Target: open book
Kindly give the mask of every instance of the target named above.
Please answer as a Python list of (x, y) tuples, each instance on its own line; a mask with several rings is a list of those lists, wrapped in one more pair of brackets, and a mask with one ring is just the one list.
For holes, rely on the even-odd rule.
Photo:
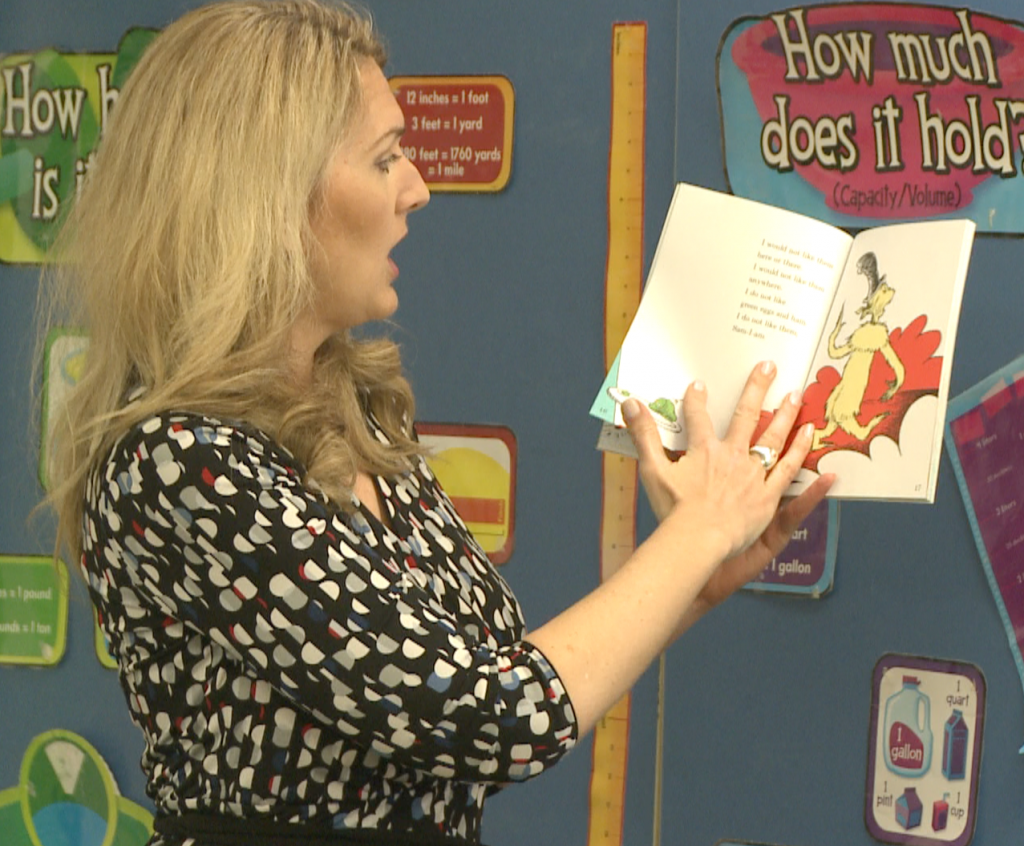
[(820, 473), (836, 472), (831, 497), (933, 501), (955, 337), (975, 228), (969, 220), (936, 220), (869, 228), (852, 237), (841, 229), (793, 212), (681, 183), (676, 188), (640, 304), (613, 366), (590, 411), (605, 422), (598, 448), (630, 454), (633, 445), (622, 427), (620, 403), (630, 395), (643, 400), (654, 413), (666, 449), (686, 450), (681, 399), (688, 384), (699, 377), (708, 386), (709, 412), (718, 435), (723, 437), (747, 376), (760, 360), (774, 360), (779, 371), (765, 404), (764, 425), (789, 391), (804, 387), (804, 405), (797, 424), (814, 422), (815, 443), (791, 492), (797, 493)]

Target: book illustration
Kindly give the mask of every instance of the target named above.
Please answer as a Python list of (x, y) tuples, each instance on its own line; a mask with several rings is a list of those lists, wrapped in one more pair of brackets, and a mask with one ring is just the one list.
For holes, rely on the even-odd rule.
[(856, 263), (857, 274), (867, 277), (868, 292), (856, 313), (862, 322), (849, 333), (844, 343), (836, 345), (845, 329), (845, 303), (840, 303), (837, 317), (827, 343), (828, 357), (834, 360), (846, 359), (841, 371), (832, 365), (821, 368), (805, 392), (804, 405), (796, 426), (811, 421), (815, 424), (814, 440), (804, 467), (816, 471), (819, 460), (830, 451), (849, 450), (870, 456), (873, 438), (888, 437), (899, 448), (902, 425), (911, 406), (923, 397), (938, 395), (942, 376), (943, 357), (934, 354), (942, 345), (942, 332), (927, 329), (928, 315), (918, 315), (905, 327), (890, 328), (883, 320), (886, 310), (897, 294), (896, 289), (879, 270), (879, 259), (874, 251), (862, 253)]
[[(678, 433), (683, 430), (679, 422), (682, 399), (672, 400), (664, 397), (648, 402), (636, 395), (636, 399), (646, 405), (655, 421), (660, 428), (672, 433)], [(632, 395), (629, 391), (621, 389), (616, 386), (612, 386), (607, 389), (608, 394), (617, 406), (621, 404)]]
[(856, 263), (857, 272), (868, 277), (868, 293), (857, 313), (863, 320), (842, 346), (836, 346), (836, 341), (844, 325), (842, 307), (828, 341), (828, 352), (832, 359), (847, 359), (840, 380), (830, 394), (825, 407), (825, 428), (816, 429), (812, 448), (819, 448), (839, 428), (862, 441), (866, 440), (876, 425), (891, 412), (885, 411), (878, 413), (865, 424), (859, 421), (876, 351), (880, 352), (893, 370), (894, 377), (881, 397), (881, 402), (888, 402), (903, 383), (905, 376), (903, 364), (889, 342), (888, 328), (880, 319), (895, 294), (894, 290), (878, 272), (877, 258), (873, 252), (867, 252), (860, 257)]
[(913, 406), (924, 397), (938, 397), (944, 357), (934, 354), (941, 344), (943, 334), (936, 330), (926, 330), (927, 315), (920, 315), (905, 327), (893, 329), (888, 338), (888, 344), (903, 365), (904, 379), (898, 391), (892, 397), (886, 398), (896, 372), (880, 353), (872, 357), (871, 368), (856, 418), (863, 426), (874, 421), (867, 436), (859, 437), (838, 426), (825, 439), (822, 434), (827, 425), (827, 401), (842, 380), (836, 367), (827, 366), (818, 370), (813, 381), (804, 392), (804, 404), (796, 425), (811, 421), (815, 424), (815, 440), (804, 466), (816, 471), (820, 459), (828, 453), (844, 450), (870, 455), (872, 442), (879, 437), (887, 437), (899, 447), (904, 421)]
[[(764, 399), (760, 426), (765, 426), (790, 390), (803, 390), (803, 404), (796, 427), (811, 423), (815, 431), (812, 449), (789, 493), (799, 493), (819, 474), (835, 473), (832, 497), (934, 501), (942, 427), (961, 300), (975, 229), (973, 222), (953, 219), (885, 226), (853, 234), (786, 210), (681, 183), (676, 188), (637, 312), (590, 411), (605, 422), (598, 448), (630, 454), (631, 439), (609, 434), (607, 429), (624, 425), (616, 396), (671, 397), (696, 378), (708, 385), (707, 410), (717, 437), (724, 437), (752, 368), (760, 361), (774, 361), (778, 372)], [(671, 425), (659, 427), (663, 446), (674, 453), (687, 449), (686, 421), (671, 400), (653, 403)]]

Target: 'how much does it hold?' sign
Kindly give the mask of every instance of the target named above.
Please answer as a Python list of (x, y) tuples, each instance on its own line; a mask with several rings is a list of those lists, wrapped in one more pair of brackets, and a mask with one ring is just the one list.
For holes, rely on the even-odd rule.
[(856, 227), (887, 221), (945, 217), (971, 217), (982, 232), (1024, 232), (1024, 26), (968, 10), (910, 4), (853, 3), (791, 9), (766, 16), (737, 20), (724, 35), (719, 49), (718, 70), (727, 177), (734, 193), (786, 207), (840, 225)]

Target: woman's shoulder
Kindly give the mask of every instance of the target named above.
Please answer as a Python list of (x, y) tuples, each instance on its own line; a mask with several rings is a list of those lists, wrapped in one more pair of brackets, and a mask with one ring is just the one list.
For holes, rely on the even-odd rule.
[(182, 409), (167, 409), (155, 412), (138, 420), (121, 436), (108, 455), (107, 465), (151, 459), (159, 463), (188, 457), (200, 461), (229, 461), (234, 464), (276, 466), (301, 475), (304, 469), (290, 452), (270, 435), (252, 423), (202, 412)]

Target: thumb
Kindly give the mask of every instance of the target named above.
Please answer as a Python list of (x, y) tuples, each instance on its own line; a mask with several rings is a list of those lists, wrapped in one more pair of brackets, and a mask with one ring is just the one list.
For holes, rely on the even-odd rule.
[(643, 462), (651, 460), (655, 455), (659, 456), (663, 455), (663, 447), (656, 422), (644, 404), (635, 398), (631, 397), (624, 402), (621, 407), (622, 415), (637, 451), (639, 459)]

